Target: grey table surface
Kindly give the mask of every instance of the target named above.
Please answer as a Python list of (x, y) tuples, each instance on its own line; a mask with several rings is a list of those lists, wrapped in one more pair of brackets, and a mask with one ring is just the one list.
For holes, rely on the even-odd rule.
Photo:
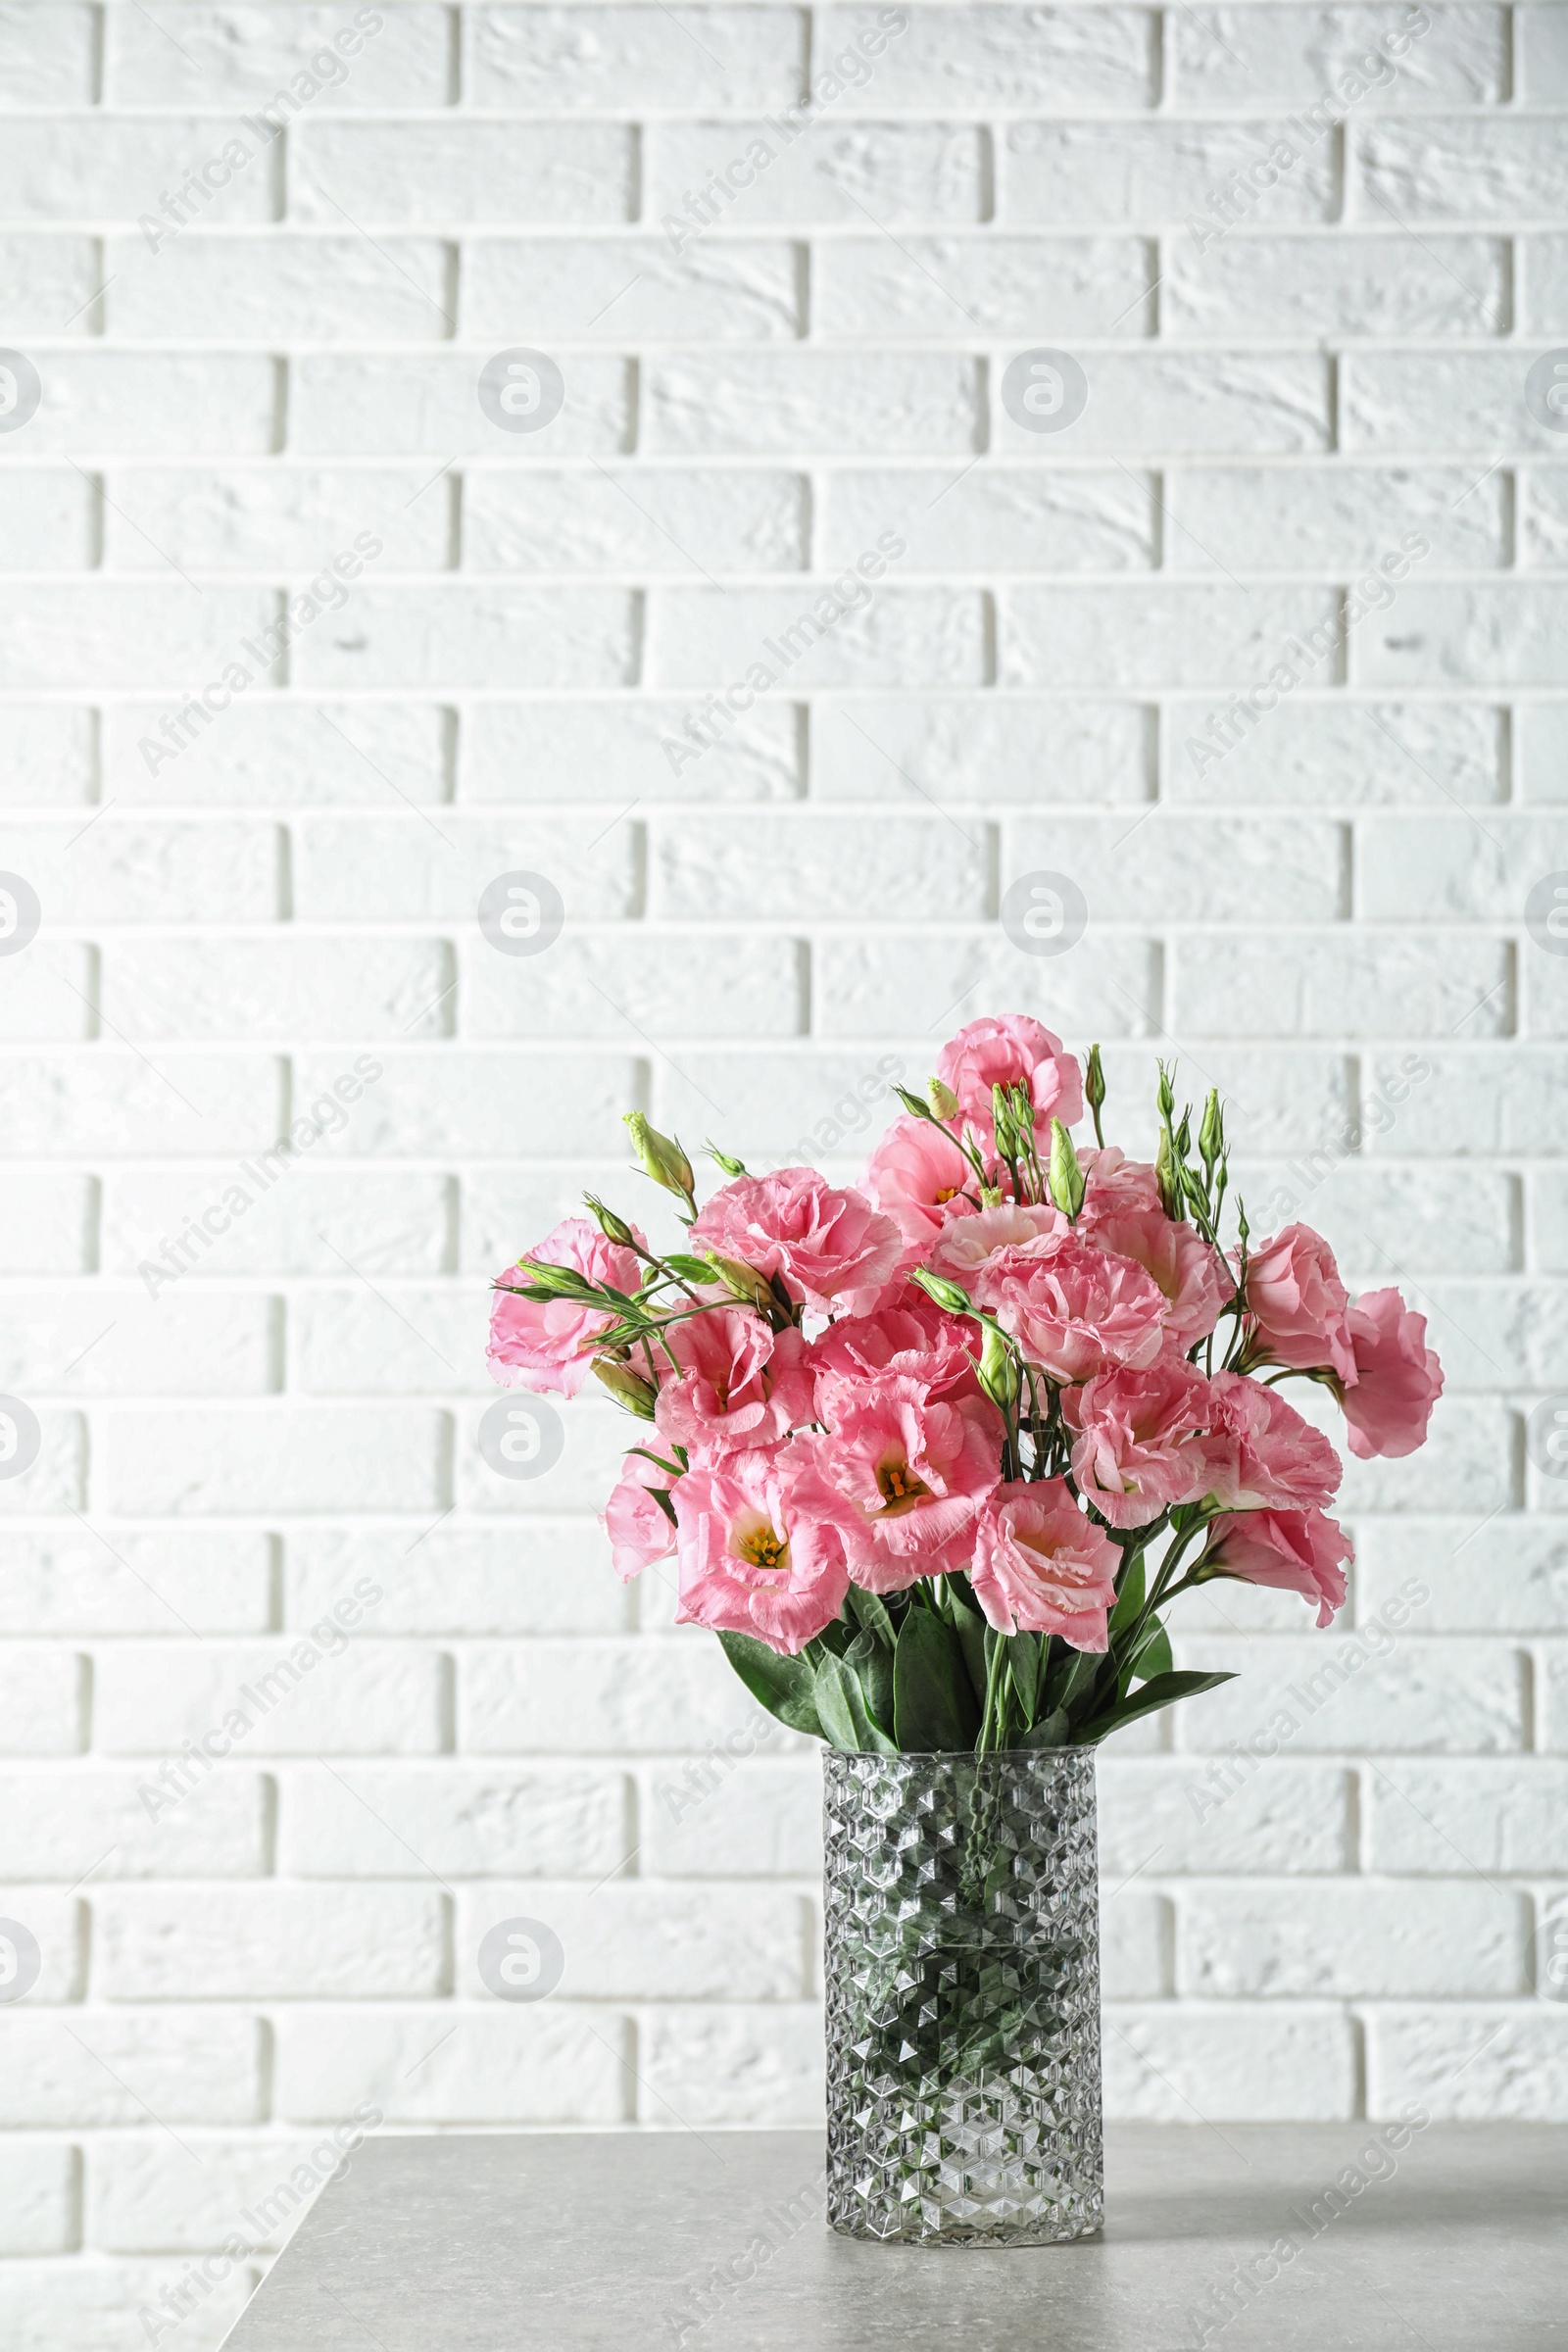
[[(236, 2352), (1544, 2352), (1568, 2346), (1568, 2127), (1430, 2125), (1391, 2151), (1385, 2126), (1121, 2126), (1108, 2129), (1104, 2232), (1063, 2247), (1013, 2250), (879, 2246), (839, 2238), (822, 2223), (821, 2134), (802, 2132), (378, 2136), (324, 2190), (225, 2342)], [(1250, 2293), (1235, 2286), (1239, 2264), (1254, 2280)]]

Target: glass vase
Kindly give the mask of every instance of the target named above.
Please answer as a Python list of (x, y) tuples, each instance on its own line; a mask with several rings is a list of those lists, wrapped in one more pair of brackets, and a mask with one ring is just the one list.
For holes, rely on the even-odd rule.
[(1097, 1834), (1093, 1750), (1071, 1749), (989, 1754), (824, 1752), (828, 2221), (851, 2237), (938, 2244), (1035, 2245), (1074, 2239), (1101, 2228), (1102, 2195)]

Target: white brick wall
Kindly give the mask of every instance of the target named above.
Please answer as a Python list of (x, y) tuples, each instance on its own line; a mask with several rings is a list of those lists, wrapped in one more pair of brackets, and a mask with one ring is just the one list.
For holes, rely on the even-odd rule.
[[(0, 1909), (38, 1937), (40, 1982), (0, 2016), (0, 2339), (24, 2352), (121, 2352), (183, 2295), (180, 2346), (214, 2345), (278, 2233), (245, 2218), (359, 2101), (403, 2126), (731, 2123), (818, 2113), (815, 1761), (753, 1710), (709, 1639), (674, 1633), (664, 1587), (620, 1592), (590, 1520), (620, 1427), (585, 1403), (548, 1479), (501, 1481), (476, 1451), (486, 1277), (591, 1185), (634, 1198), (615, 1115), (629, 1105), (763, 1161), (812, 1133), (846, 1172), (884, 1114), (878, 1064), (918, 1077), (960, 1018), (1020, 1006), (1106, 1046), (1116, 1133), (1145, 1142), (1154, 1054), (1229, 1090), (1255, 1218), (1287, 1187), (1363, 1284), (1397, 1278), (1431, 1316), (1449, 1381), (1429, 1453), (1347, 1481), (1361, 1555), (1348, 1621), (1318, 1639), (1291, 1600), (1233, 1592), (1188, 1619), (1181, 1648), (1243, 1679), (1105, 1757), (1107, 2100), (1119, 2115), (1351, 2116), (1419, 2095), (1440, 2115), (1568, 2117), (1568, 1492), (1527, 1458), (1526, 1414), (1568, 1387), (1568, 1178), (1560, 1167), (1568, 969), (1528, 932), (1527, 894), (1568, 861), (1568, 443), (1525, 405), (1531, 363), (1568, 344), (1568, 6), (928, 4), (920, 0), (804, 133), (698, 234), (691, 201), (885, 11), (755, 5), (0, 0), (0, 341), (37, 368), (42, 404), (0, 447), (0, 864), (38, 892), (44, 928), (0, 969), (0, 1385), (39, 1416), (39, 1459), (0, 1488)], [(873, 594), (705, 754), (673, 772), (660, 746), (887, 531), (906, 544)], [(364, 532), (382, 552), (233, 707), (152, 772), (138, 748)], [(1221, 760), (1189, 746), (1409, 533), (1428, 546), (1404, 583)], [(519, 1911), (554, 1924), (568, 1959), (551, 2001), (503, 2010), (475, 1974), (483, 1930)], [(1059, 960), (1023, 956), (998, 922), (1002, 889), (1040, 865), (1079, 878), (1092, 927)], [(536, 960), (499, 956), (474, 918), (485, 883), (519, 866), (555, 880), (567, 928)], [(533, 438), (499, 430), (476, 399), (483, 363), (520, 344), (558, 361), (566, 406)], [(1090, 403), (1058, 436), (1023, 430), (1000, 398), (1007, 362), (1043, 344), (1080, 360)], [(137, 1793), (292, 1655), (296, 1679), (219, 1763)], [(275, 1185), (241, 1172), (368, 1055), (378, 1073)], [(1294, 135), (1302, 150), (1219, 236), (1211, 209), (1229, 177)], [(249, 152), (172, 236), (141, 226), (236, 137)], [(319, 87), (270, 146), (243, 123), (315, 59)], [(150, 1298), (137, 1266), (193, 1231), (190, 1270)], [(235, 2231), (255, 2254), (221, 2284), (181, 2283)], [(1343, 127), (1308, 138), (1300, 112), (1336, 95)]]

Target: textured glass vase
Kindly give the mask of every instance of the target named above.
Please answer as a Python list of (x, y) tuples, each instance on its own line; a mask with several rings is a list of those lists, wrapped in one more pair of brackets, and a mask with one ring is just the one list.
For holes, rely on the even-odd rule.
[(824, 1751), (828, 2169), (828, 2221), (849, 2235), (908, 2242), (1023, 2245), (1070, 2240), (1100, 2229), (1102, 2213), (1098, 1884), (1094, 1761), (1091, 1749), (892, 1755)]

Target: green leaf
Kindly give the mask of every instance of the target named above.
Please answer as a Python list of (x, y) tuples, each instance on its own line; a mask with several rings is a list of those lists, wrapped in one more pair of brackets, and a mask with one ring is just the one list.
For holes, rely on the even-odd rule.
[(894, 1743), (872, 1719), (858, 1680), (847, 1658), (829, 1657), (817, 1668), (814, 1690), (817, 1712), (832, 1745), (845, 1750), (897, 1753)]
[(891, 1651), (896, 1642), (896, 1630), (886, 1607), (879, 1596), (852, 1584), (847, 1596), (847, 1607), (863, 1632), (870, 1633)]
[(1131, 1671), (1131, 1679), (1145, 1684), (1157, 1675), (1173, 1671), (1173, 1658), (1168, 1633), (1156, 1620), (1151, 1631), (1151, 1637), (1140, 1649)]
[(764, 1708), (791, 1729), (818, 1739), (826, 1737), (813, 1700), (815, 1678), (810, 1664), (803, 1658), (780, 1655), (759, 1640), (734, 1632), (720, 1631), (717, 1638), (735, 1672)]
[(1128, 1723), (1186, 1697), (1198, 1694), (1237, 1677), (1230, 1673), (1179, 1671), (1156, 1675), (1134, 1695), (1123, 1699), (1076, 1733), (1077, 1743), (1095, 1743)]
[(987, 1664), (985, 1646), (987, 1627), (984, 1617), (960, 1596), (956, 1579), (948, 1586), (948, 1604), (954, 1629), (957, 1636), (977, 1708), (983, 1706), (987, 1686)]
[(1068, 1744), (1069, 1719), (1065, 1710), (1058, 1709), (1037, 1723), (1023, 1736), (1018, 1744), (1026, 1749), (1053, 1749)]
[(667, 1267), (687, 1281), (695, 1283), (710, 1284), (713, 1279), (713, 1268), (704, 1259), (686, 1253), (668, 1252), (663, 1260)]
[[(858, 1682), (867, 1714), (874, 1728), (886, 1738), (894, 1719), (893, 1651), (868, 1631), (861, 1631), (844, 1654), (844, 1663)], [(889, 1738), (886, 1752), (897, 1752)]]
[(912, 1607), (900, 1628), (894, 1659), (895, 1731), (898, 1749), (905, 1752), (955, 1752), (973, 1748), (979, 1728), (979, 1707), (972, 1690), (959, 1640), (951, 1627), (927, 1607)]
[(1144, 1603), (1146, 1585), (1145, 1555), (1142, 1550), (1134, 1554), (1124, 1570), (1117, 1599), (1108, 1621), (1110, 1634), (1113, 1638), (1133, 1624)]
[(1069, 1707), (1073, 1698), (1084, 1690), (1105, 1660), (1106, 1653), (1078, 1650), (1071, 1645), (1065, 1645), (1065, 1655), (1054, 1667), (1042, 1702), (1048, 1711)]
[(1043, 1647), (1039, 1634), (1021, 1630), (1007, 1641), (1008, 1671), (1027, 1727), (1034, 1722), (1037, 1710), (1040, 1671)]

